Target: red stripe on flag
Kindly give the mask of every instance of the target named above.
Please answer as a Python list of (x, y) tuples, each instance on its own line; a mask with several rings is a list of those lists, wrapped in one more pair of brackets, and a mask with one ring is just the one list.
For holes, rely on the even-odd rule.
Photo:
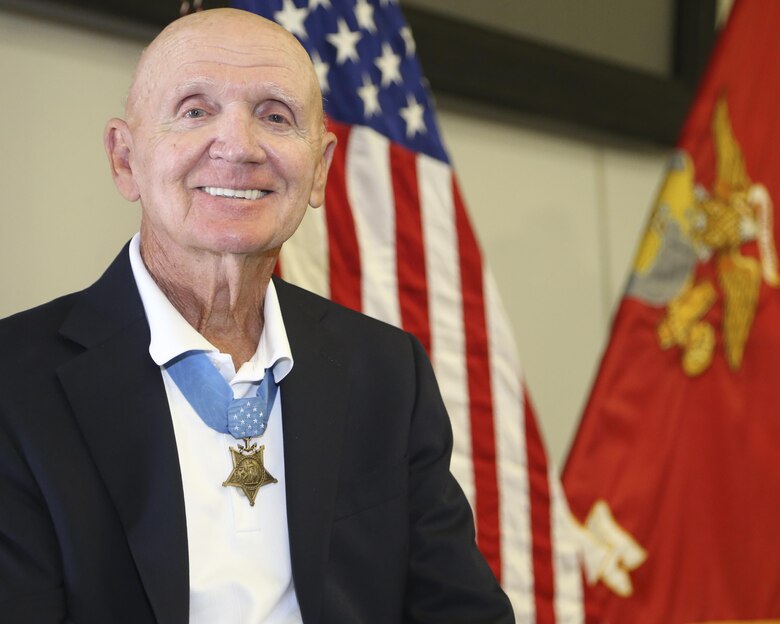
[(428, 304), (428, 293), (421, 213), (417, 172), (417, 159), (415, 153), (396, 144), (390, 143), (390, 159), (396, 219), (396, 262), (399, 299), (402, 327), (416, 336), (429, 354), (431, 349), (431, 335)]
[(501, 571), (499, 495), (497, 475), (495, 438), (484, 292), (481, 254), (467, 215), (456, 180), (453, 175), (453, 194), (458, 242), (463, 306), (472, 446), (472, 457), (475, 481), (475, 507), (478, 545), (499, 581), (501, 580)]
[(346, 169), (346, 159), (350, 130), (350, 126), (329, 120), (328, 127), (338, 138), (338, 144), (334, 153), (325, 194), (325, 203), (330, 274), (330, 298), (334, 301), (359, 311), (362, 307), (361, 267), (360, 254), (353, 215), (348, 199)]
[(536, 418), (524, 387), (524, 413), (526, 446), (528, 465), (530, 512), (532, 540), (532, 555), (536, 624), (555, 624), (554, 599), (554, 580), (550, 509), (551, 500), (549, 486), (548, 464), (545, 450), (536, 423)]

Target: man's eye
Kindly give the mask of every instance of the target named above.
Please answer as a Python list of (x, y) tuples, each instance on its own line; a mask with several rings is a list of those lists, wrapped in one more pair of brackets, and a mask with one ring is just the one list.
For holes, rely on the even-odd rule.
[(287, 122), (285, 115), (274, 113), (267, 116), (269, 121), (275, 124), (283, 124)]
[(206, 114), (203, 109), (196, 108), (192, 109), (186, 111), (184, 115), (187, 118), (203, 118)]

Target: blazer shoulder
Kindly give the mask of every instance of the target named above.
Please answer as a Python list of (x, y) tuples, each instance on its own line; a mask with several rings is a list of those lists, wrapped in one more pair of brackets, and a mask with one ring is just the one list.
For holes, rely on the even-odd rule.
[(126, 293), (134, 294), (140, 305), (140, 299), (137, 295), (130, 265), (127, 243), (114, 260), (94, 283), (81, 290), (66, 294), (41, 305), (19, 312), (0, 320), (0, 346), (19, 341), (25, 344), (57, 334), (70, 315), (80, 305), (95, 308), (110, 306), (124, 308), (131, 307), (128, 303)]
[(47, 302), (0, 319), (0, 344), (17, 341), (28, 342), (44, 335), (56, 332), (69, 314), (78, 298), (84, 291), (79, 291), (59, 297)]
[(34, 370), (39, 369), (42, 363), (49, 361), (45, 354), (52, 354), (63, 346), (65, 342), (59, 331), (62, 325), (78, 300), (81, 292), (65, 295), (43, 304), (14, 314), (0, 320), (0, 356), (0, 366), (8, 365), (17, 370), (27, 370), (25, 364), (30, 364)]

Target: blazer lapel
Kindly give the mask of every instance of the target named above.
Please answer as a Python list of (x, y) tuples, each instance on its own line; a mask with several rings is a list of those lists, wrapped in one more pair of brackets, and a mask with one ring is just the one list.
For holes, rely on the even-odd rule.
[(304, 622), (318, 622), (321, 602), (324, 570), (328, 555), (329, 539), (335, 503), (348, 392), (347, 367), (342, 351), (334, 337), (321, 324), (326, 309), (325, 305), (312, 297), (301, 301), (297, 289), (275, 279), (286, 329), (294, 360), (294, 368), (280, 385), (281, 391), (285, 455), (285, 472), (291, 559), (296, 592)]
[(59, 368), (58, 374), (96, 464), (118, 511), (140, 576), (156, 618), (160, 624), (185, 624), (188, 620), (189, 590), (185, 507), (175, 439), (160, 371), (148, 354), (149, 332), (125, 248), (101, 279), (86, 292), (61, 329), (62, 334), (85, 347), (86, 351)]

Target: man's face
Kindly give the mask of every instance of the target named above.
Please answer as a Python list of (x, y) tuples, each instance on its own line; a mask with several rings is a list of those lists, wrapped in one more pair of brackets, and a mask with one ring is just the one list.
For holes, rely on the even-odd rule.
[[(118, 187), (128, 199), (140, 198), (142, 206), (142, 244), (153, 236), (156, 247), (172, 254), (200, 252), (259, 254), (277, 249), (296, 229), (308, 205), (318, 206), (323, 202), (324, 185), (334, 141), (331, 134), (323, 135), (320, 94), (306, 53), (284, 33), (253, 19), (246, 21), (232, 17), (215, 26), (187, 28), (157, 45), (142, 65), (130, 97), (127, 126), (119, 126), (116, 141), (126, 144), (126, 172), (115, 173)], [(108, 145), (111, 121), (106, 135)]]

